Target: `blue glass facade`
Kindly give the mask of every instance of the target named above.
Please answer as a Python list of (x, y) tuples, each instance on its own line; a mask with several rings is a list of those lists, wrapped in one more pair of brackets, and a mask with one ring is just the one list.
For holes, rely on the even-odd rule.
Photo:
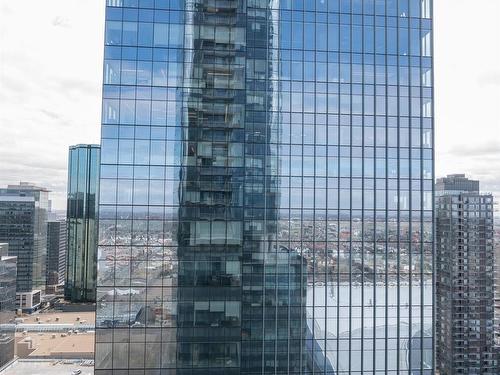
[(97, 297), (96, 374), (313, 374), (429, 374), (433, 373), (433, 110), (431, 0), (359, 0), (345, 1), (227, 0), (108, 0), (106, 16)]

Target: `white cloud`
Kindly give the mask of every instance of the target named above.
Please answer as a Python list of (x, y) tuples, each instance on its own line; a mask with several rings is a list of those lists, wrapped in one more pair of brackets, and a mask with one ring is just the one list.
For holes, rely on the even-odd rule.
[(500, 0), (434, 0), (435, 37), (436, 135), (436, 168), (437, 176), (452, 173), (465, 173), (474, 178), (480, 179), (482, 190), (494, 193), (500, 200), (500, 24), (497, 20), (500, 16)]
[(0, 155), (0, 185), (22, 181), (31, 181), (49, 188), (56, 208), (65, 208), (65, 198), (67, 171), (68, 145), (80, 143), (99, 143), (102, 63), (104, 16), (104, 2), (100, 0), (53, 0), (49, 2), (36, 0), (8, 2), (0, 0), (0, 84), (0, 128), (1, 132)]

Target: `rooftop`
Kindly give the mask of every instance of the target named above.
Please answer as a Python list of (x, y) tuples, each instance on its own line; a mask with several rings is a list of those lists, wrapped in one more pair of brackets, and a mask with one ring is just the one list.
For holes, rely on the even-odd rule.
[(22, 336), (16, 335), (16, 342), (25, 341), (31, 341), (35, 350), (29, 354), (29, 357), (45, 357), (57, 359), (60, 358), (94, 358), (94, 346), (95, 334), (93, 333), (64, 334), (58, 333), (33, 333)]
[(17, 354), (20, 358), (31, 359), (35, 358), (60, 359), (70, 359), (75, 358), (92, 359), (94, 356), (95, 326), (95, 312), (71, 312), (51, 311), (51, 312), (28, 315), (23, 315), (22, 320), (17, 318), (16, 335), (16, 342)]
[(62, 361), (48, 360), (17, 360), (2, 371), (0, 369), (0, 375), (16, 375), (20, 374), (41, 375), (69, 375), (74, 370), (81, 369), (81, 375), (90, 375), (94, 373), (93, 361), (69, 360)]
[(30, 182), (26, 182), (20, 181), (21, 182), (17, 185), (10, 185), (10, 183), (7, 187), (7, 189), (21, 190), (36, 190), (48, 192), (50, 191), (47, 188), (38, 186)]
[(100, 148), (100, 145), (98, 144), (76, 144), (78, 145), (73, 145), (69, 146), (70, 151), (71, 150), (73, 149), (84, 148)]
[(51, 312), (28, 315), (23, 316), (23, 323), (26, 324), (44, 324), (68, 324), (72, 323), (78, 326), (80, 322), (84, 321), (91, 324), (95, 324), (95, 312), (65, 312), (51, 311)]

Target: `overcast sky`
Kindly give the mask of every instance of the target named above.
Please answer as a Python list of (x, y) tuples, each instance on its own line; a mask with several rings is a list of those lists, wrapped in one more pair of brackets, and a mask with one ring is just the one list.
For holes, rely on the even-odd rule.
[[(30, 181), (49, 188), (56, 208), (65, 209), (66, 174), (68, 145), (80, 143), (99, 143), (104, 13), (105, 0), (0, 0), (0, 186), (21, 181)], [(435, 0), (435, 42), (436, 130), (436, 171), (438, 176), (450, 173), (465, 173), (482, 181), (482, 190), (500, 194), (500, 0)]]

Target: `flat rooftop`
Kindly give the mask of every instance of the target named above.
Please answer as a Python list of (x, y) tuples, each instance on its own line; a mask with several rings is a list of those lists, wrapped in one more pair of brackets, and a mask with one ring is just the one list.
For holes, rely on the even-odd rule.
[(90, 359), (94, 357), (94, 348), (95, 334), (94, 330), (95, 318), (95, 312), (71, 312), (49, 311), (43, 313), (27, 314), (22, 316), (23, 322), (18, 322), (16, 336), (16, 350), (19, 357), (25, 359), (65, 359), (69, 358)]
[(16, 334), (16, 342), (27, 340), (31, 340), (35, 349), (28, 357), (38, 357), (61, 358), (93, 358), (94, 354), (94, 345), (95, 335), (93, 332), (87, 333), (70, 334), (72, 335), (57, 333), (36, 333), (32, 332), (27, 334), (24, 336)]
[(36, 314), (26, 315), (22, 317), (24, 324), (38, 324), (38, 322), (45, 324), (73, 324), (76, 326), (78, 326), (82, 320), (89, 324), (95, 324), (95, 312), (67, 312), (51, 311), (49, 312)]
[[(45, 360), (18, 360), (0, 372), (1, 375), (17, 375), (21, 374), (38, 375), (69, 375), (73, 370), (80, 369), (81, 371), (81, 375), (90, 375), (94, 374), (94, 366), (92, 361), (83, 362), (79, 360), (67, 360), (63, 361)], [(91, 367), (87, 364), (92, 364)]]

